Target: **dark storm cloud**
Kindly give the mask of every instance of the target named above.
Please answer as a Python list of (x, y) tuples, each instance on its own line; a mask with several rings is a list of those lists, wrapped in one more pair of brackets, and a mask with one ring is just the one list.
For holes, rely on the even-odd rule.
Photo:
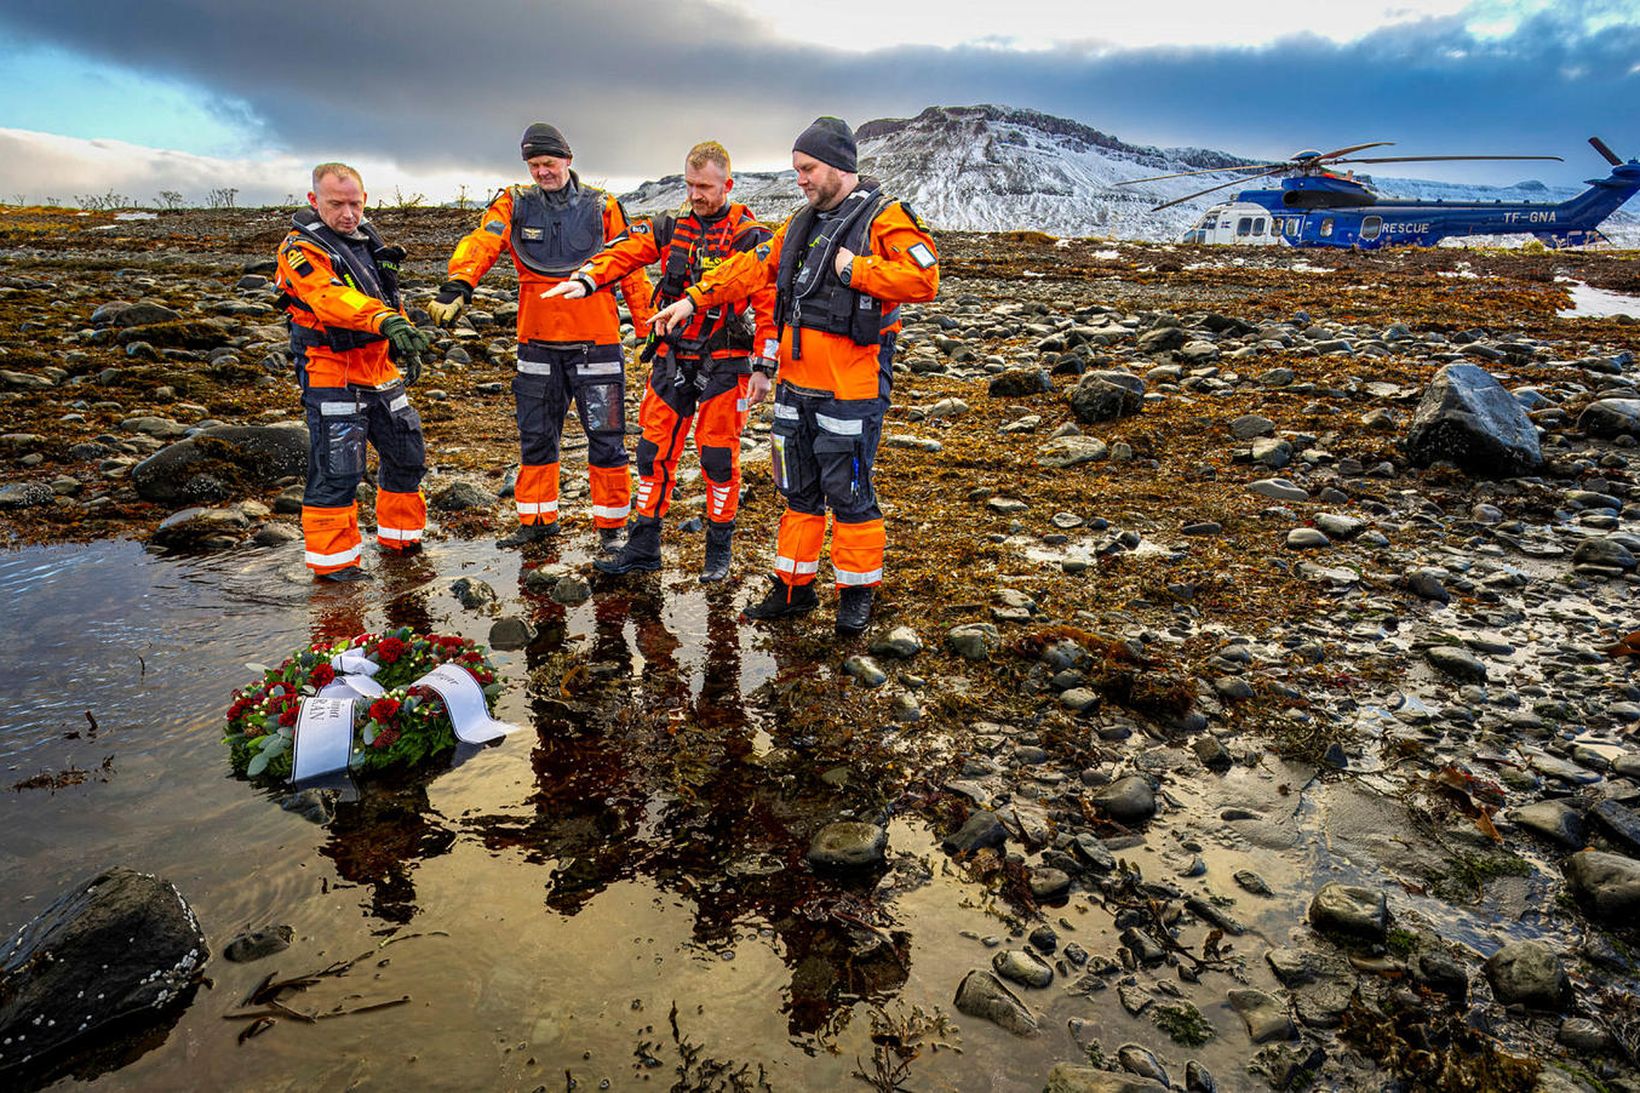
[[(1453, 18), (1388, 27), (1345, 46), (1301, 35), (1258, 48), (1185, 48), (1108, 51), (1069, 45), (1044, 53), (890, 46), (867, 54), (845, 54), (767, 37), (736, 14), (697, 0), (661, 7), (636, 0), (559, 4), (506, 0), (333, 2), (289, 0), (277, 5), (175, 0), (111, 6), (98, 0), (0, 0), (0, 31), (190, 83), (254, 110), (273, 149), (314, 156), (377, 155), (422, 169), (466, 168), (515, 175), (517, 134), (529, 120), (553, 120), (564, 130), (589, 176), (668, 173), (693, 140), (715, 135), (744, 160), (779, 158), (795, 132), (817, 113), (839, 113), (853, 120), (912, 113), (932, 103), (1004, 102), (1064, 114), (1137, 142), (1198, 145), (1254, 154), (1285, 155), (1299, 147), (1393, 138), (1404, 151), (1553, 152), (1573, 160), (1566, 169), (1504, 168), (1501, 177), (1570, 178), (1593, 169), (1576, 145), (1597, 131), (1623, 153), (1640, 155), (1640, 125), (1630, 107), (1640, 89), (1640, 35), (1633, 2), (1561, 4), (1497, 41), (1476, 40)], [(1585, 18), (1613, 12), (1629, 19), (1590, 33)]]

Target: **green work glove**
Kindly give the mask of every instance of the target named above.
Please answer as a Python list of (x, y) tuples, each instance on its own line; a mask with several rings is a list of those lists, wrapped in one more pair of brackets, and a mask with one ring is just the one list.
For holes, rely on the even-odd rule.
[(379, 332), (389, 341), (389, 356), (404, 374), (407, 386), (415, 383), (421, 373), (421, 356), (431, 348), (431, 339), (402, 316), (394, 315), (383, 321)]

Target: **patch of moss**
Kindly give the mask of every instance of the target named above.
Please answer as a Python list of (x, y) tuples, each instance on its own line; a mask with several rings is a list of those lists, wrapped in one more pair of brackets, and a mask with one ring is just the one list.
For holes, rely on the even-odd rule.
[(1177, 1005), (1159, 1006), (1152, 1009), (1152, 1018), (1155, 1024), (1176, 1043), (1188, 1047), (1199, 1047), (1215, 1037), (1215, 1032), (1197, 1008), (1186, 1001)]
[(1418, 938), (1416, 933), (1402, 928), (1392, 928), (1388, 933), (1385, 944), (1391, 953), (1404, 958), (1411, 955), (1418, 948)]
[(1490, 854), (1459, 851), (1452, 855), (1448, 872), (1431, 876), (1431, 892), (1449, 902), (1473, 901), (1482, 895), (1488, 882), (1504, 876), (1528, 876), (1532, 866), (1520, 856), (1507, 853)]

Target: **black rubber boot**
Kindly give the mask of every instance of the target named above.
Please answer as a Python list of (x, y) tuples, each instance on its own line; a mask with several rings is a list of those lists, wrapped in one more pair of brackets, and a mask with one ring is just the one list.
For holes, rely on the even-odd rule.
[(702, 583), (721, 582), (728, 577), (732, 558), (731, 543), (736, 523), (731, 520), (726, 522), (708, 521), (706, 529), (706, 544), (704, 565), (698, 580)]
[(597, 529), (598, 533), (600, 550), (603, 554), (613, 556), (622, 552), (628, 533), (628, 525), (622, 525), (615, 527), (601, 527)]
[[(640, 516), (634, 519), (629, 526), (629, 533), (619, 551), (610, 557), (595, 560), (594, 565), (600, 572), (616, 575), (637, 571), (655, 571), (660, 569), (662, 564), (660, 545), (661, 521)], [(622, 528), (600, 529), (601, 536), (605, 531), (619, 533)]]
[(354, 565), (330, 572), (316, 575), (316, 580), (332, 583), (349, 583), (370, 580), (371, 575), (358, 566)]
[(528, 525), (522, 525), (509, 535), (497, 540), (497, 546), (502, 548), (522, 546), (532, 543), (543, 541), (559, 534), (560, 529), (557, 520), (546, 524), (539, 523)]
[(818, 604), (813, 582), (795, 586), (789, 585), (778, 577), (771, 577), (771, 587), (764, 599), (743, 609), (741, 619), (747, 621), (759, 621), (774, 620), (806, 614), (814, 610)]
[(854, 636), (863, 633), (870, 621), (874, 589), (870, 587), (846, 587), (840, 592), (835, 628), (838, 634), (844, 636)]

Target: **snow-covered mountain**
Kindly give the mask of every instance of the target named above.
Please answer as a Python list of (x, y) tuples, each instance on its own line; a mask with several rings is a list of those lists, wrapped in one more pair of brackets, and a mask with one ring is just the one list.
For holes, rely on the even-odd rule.
[[(1061, 235), (1090, 235), (1140, 239), (1176, 239), (1208, 206), (1236, 194), (1236, 186), (1156, 213), (1151, 206), (1241, 176), (1219, 172), (1118, 188), (1117, 182), (1160, 174), (1231, 167), (1258, 162), (1224, 152), (1197, 148), (1161, 148), (1129, 144), (1084, 124), (1031, 110), (979, 104), (966, 107), (930, 107), (913, 118), (871, 120), (857, 129), (862, 173), (873, 174), (934, 227), (956, 230), (1034, 229)], [(1406, 179), (1374, 178), (1373, 185), (1383, 194), (1419, 199), (1533, 201), (1561, 201), (1580, 191), (1530, 181), (1503, 188)], [(779, 221), (802, 202), (792, 171), (736, 174), (734, 197), (768, 220)], [(679, 206), (684, 198), (682, 175), (673, 175), (645, 184), (622, 197), (628, 211), (641, 214)], [(1640, 216), (1621, 211), (1606, 223), (1609, 235), (1640, 238)]]

